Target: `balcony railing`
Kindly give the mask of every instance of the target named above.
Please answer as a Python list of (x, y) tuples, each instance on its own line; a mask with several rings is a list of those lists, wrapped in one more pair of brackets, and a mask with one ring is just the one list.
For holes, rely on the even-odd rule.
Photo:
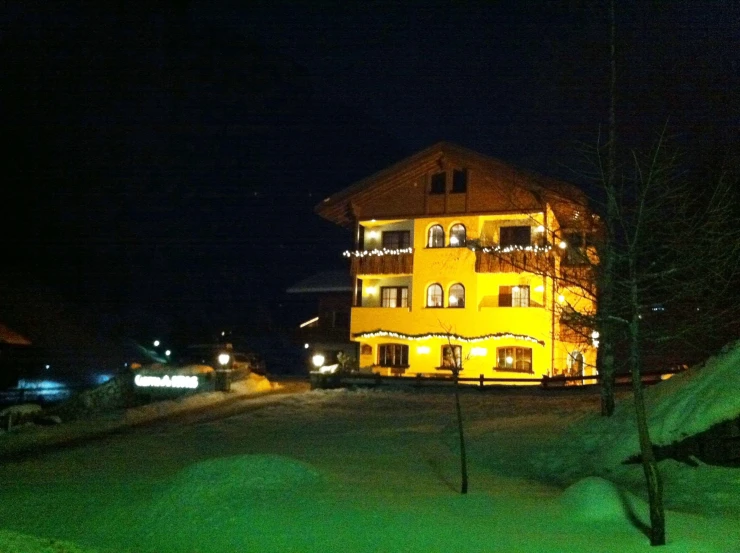
[(351, 257), (351, 274), (356, 275), (361, 274), (365, 275), (412, 274), (413, 270), (413, 250), (410, 248), (402, 250), (377, 250), (367, 251), (345, 252), (345, 256)]
[(555, 260), (551, 249), (534, 247), (513, 249), (503, 248), (490, 248), (476, 249), (476, 263), (475, 270), (479, 273), (496, 273), (500, 272), (507, 273), (513, 272), (518, 273), (526, 272), (552, 274)]

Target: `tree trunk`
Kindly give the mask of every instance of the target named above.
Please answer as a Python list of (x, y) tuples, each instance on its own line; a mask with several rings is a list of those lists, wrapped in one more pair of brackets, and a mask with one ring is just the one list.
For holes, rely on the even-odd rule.
[(641, 376), (641, 361), (639, 347), (639, 310), (637, 286), (633, 275), (631, 286), (632, 315), (630, 323), (630, 353), (629, 357), (633, 388), (636, 417), (642, 463), (648, 491), (650, 514), (650, 542), (652, 546), (665, 545), (665, 515), (663, 503), (663, 496), (662, 481), (649, 434)]
[(454, 390), (456, 412), (458, 425), (458, 429), (460, 444), (461, 474), (461, 494), (467, 494), (468, 488), (468, 479), (466, 453), (464, 433), (459, 393), (458, 370), (454, 369), (455, 392)]
[[(616, 118), (616, 22), (614, 0), (610, 0), (610, 94), (609, 120), (606, 187), (607, 215), (606, 219), (607, 233), (604, 244), (598, 310), (608, 316), (612, 313), (614, 302), (614, 245), (616, 239), (614, 225), (619, 216), (616, 198), (616, 143), (617, 139)], [(614, 360), (614, 351), (615, 335), (612, 324), (606, 317), (602, 317), (601, 336), (601, 349), (597, 365), (601, 379), (601, 416), (612, 416), (615, 407), (614, 390), (615, 371)]]

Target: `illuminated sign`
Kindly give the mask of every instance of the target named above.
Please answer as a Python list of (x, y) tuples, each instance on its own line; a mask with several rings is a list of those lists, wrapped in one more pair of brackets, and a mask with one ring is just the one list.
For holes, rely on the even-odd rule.
[(167, 375), (162, 376), (136, 375), (134, 381), (135, 385), (141, 387), (172, 388), (179, 388), (194, 389), (198, 387), (198, 376), (176, 375), (171, 376)]

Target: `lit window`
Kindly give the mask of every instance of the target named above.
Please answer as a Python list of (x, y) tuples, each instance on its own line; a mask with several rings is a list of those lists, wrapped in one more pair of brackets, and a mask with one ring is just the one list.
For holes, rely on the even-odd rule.
[(432, 248), (439, 248), (444, 247), (445, 243), (445, 235), (443, 227), (440, 225), (434, 225), (429, 229), (428, 236), (427, 247)]
[(461, 247), (466, 245), (466, 229), (464, 225), (460, 224), (454, 224), (450, 230), (450, 240), (449, 244), (453, 247)]
[(532, 348), (510, 347), (504, 347), (502, 348), (497, 348), (497, 369), (501, 370), (532, 373)]
[(427, 307), (443, 307), (443, 290), (440, 284), (433, 284), (428, 287), (427, 292)]
[(499, 307), (530, 307), (530, 286), (499, 286)]
[(378, 365), (386, 367), (398, 367), (403, 368), (408, 367), (408, 346), (401, 344), (380, 344), (378, 347)]
[(461, 369), (462, 363), (462, 349), (460, 345), (444, 345), (442, 348), (442, 360), (441, 367), (448, 368), (456, 367)]
[(408, 307), (408, 287), (381, 287), (381, 307), (387, 307), (391, 308), (402, 307)]
[(451, 285), (449, 292), (449, 297), (448, 301), (449, 307), (454, 308), (465, 308), (465, 289), (463, 285), (459, 283)]

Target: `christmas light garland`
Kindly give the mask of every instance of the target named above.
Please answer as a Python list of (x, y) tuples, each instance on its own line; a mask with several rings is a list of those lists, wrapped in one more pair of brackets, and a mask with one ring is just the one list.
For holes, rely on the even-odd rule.
[(399, 254), (413, 253), (413, 248), (409, 247), (408, 248), (396, 249), (390, 249), (384, 248), (381, 250), (377, 249), (369, 250), (365, 250), (345, 251), (343, 254), (344, 257), (356, 257), (360, 258), (368, 256), (401, 255)]
[(483, 253), (508, 253), (517, 251), (521, 251), (537, 253), (546, 253), (551, 251), (552, 248), (549, 244), (544, 246), (531, 245), (529, 246), (514, 245), (508, 246), (501, 246), (499, 245), (479, 248)]
[(379, 329), (368, 332), (353, 333), (353, 338), (366, 338), (387, 337), (407, 340), (412, 341), (419, 341), (431, 339), (438, 339), (453, 340), (465, 343), (474, 343), (489, 340), (512, 339), (532, 342), (544, 346), (546, 342), (537, 339), (531, 336), (511, 333), (497, 333), (471, 337), (466, 337), (455, 334), (441, 333), (430, 333), (413, 335)]

